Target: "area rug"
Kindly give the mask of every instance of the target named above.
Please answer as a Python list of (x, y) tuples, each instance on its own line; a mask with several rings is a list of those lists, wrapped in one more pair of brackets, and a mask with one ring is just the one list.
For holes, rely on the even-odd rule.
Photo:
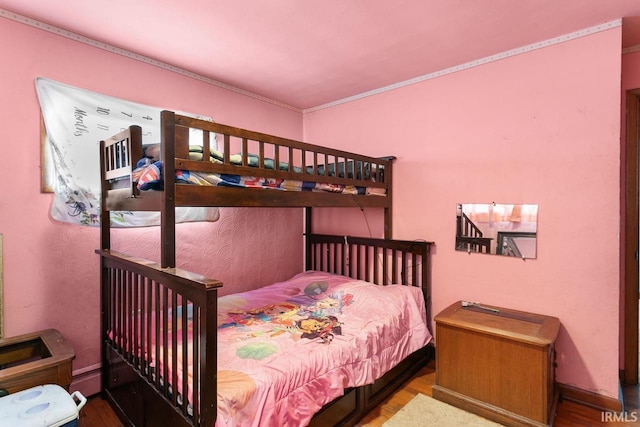
[(501, 425), (432, 398), (422, 394), (418, 394), (406, 405), (391, 418), (383, 424), (383, 427), (419, 427), (426, 426), (449, 427), (471, 426), (476, 427), (495, 427)]

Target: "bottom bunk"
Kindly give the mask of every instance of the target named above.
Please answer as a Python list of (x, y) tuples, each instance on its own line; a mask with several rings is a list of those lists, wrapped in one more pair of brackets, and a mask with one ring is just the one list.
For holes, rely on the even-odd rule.
[(103, 389), (105, 396), (126, 423), (138, 426), (167, 425), (185, 426), (266, 425), (353, 425), (429, 360), (427, 349), (432, 337), (427, 326), (429, 299), (428, 262), (430, 243), (309, 234), (307, 238), (307, 270), (286, 281), (245, 293), (216, 297), (220, 282), (109, 251), (100, 251), (102, 268), (102, 309)]

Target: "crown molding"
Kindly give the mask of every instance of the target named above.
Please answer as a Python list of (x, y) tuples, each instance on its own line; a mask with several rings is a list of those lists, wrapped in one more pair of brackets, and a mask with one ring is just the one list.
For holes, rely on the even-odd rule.
[(299, 108), (229, 85), (184, 69), (143, 55), (137, 54), (121, 48), (83, 36), (31, 18), (0, 8), (0, 16), (10, 20), (18, 22), (69, 39), (116, 54), (151, 65), (179, 74), (246, 96), (291, 110), (298, 112), (303, 112)]
[(335, 106), (404, 87), (450, 74), (504, 59), (562, 43), (579, 38), (622, 26), (622, 19), (612, 21), (588, 28), (571, 33), (535, 43), (469, 62), (400, 82), (356, 95), (307, 109), (303, 110), (303, 113), (308, 113)]
[[(307, 109), (301, 109), (212, 79), (170, 64), (105, 43), (32, 19), (4, 9), (0, 9), (0, 16), (51, 33), (113, 53), (173, 72), (243, 95), (303, 114), (321, 110), (386, 92), (472, 68), (518, 55), (551, 46), (618, 27), (622, 26), (622, 19), (613, 20), (602, 24), (528, 45), (427, 74), (338, 100)], [(622, 54), (633, 53), (640, 51), (640, 45), (623, 49)]]

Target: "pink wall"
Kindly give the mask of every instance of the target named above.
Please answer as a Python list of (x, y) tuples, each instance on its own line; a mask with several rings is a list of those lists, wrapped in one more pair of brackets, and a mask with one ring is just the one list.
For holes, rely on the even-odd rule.
[[(563, 323), (557, 343), (558, 357), (557, 381), (617, 399), (618, 395), (619, 304), (620, 106), (620, 64), (621, 28), (616, 28), (333, 107), (304, 114), (304, 136), (307, 141), (375, 155), (395, 154), (394, 199), (394, 238), (431, 240), (437, 242), (432, 258), (433, 314), (458, 300), (470, 300), (555, 316)], [(454, 252), (456, 203), (535, 203), (539, 204), (538, 258), (525, 261), (504, 257)], [(334, 218), (323, 218), (322, 231), (333, 231), (339, 211), (333, 210)], [(355, 227), (366, 231), (361, 214), (355, 213)], [(348, 229), (341, 215), (341, 229)]]
[[(304, 140), (374, 155), (396, 154), (394, 238), (435, 240), (432, 272), (434, 313), (462, 298), (558, 316), (563, 324), (558, 343), (558, 381), (618, 398), (619, 230), (620, 32), (618, 28), (305, 115)], [(220, 122), (299, 139), (303, 133), (300, 114), (8, 20), (0, 20), (0, 37), (4, 42), (0, 113), (5, 118), (0, 145), (0, 232), (4, 237), (4, 288), (5, 334), (10, 336), (50, 327), (58, 328), (76, 348), (74, 367), (79, 385), (85, 372), (92, 375), (99, 361), (98, 257), (92, 252), (99, 246), (98, 230), (56, 223), (48, 218), (51, 196), (39, 193), (39, 114), (33, 79), (40, 76), (137, 102), (210, 116)], [(223, 209), (220, 222), (178, 225), (179, 240), (185, 251), (206, 246), (211, 256), (179, 257), (179, 266), (224, 280), (227, 292), (291, 276), (301, 266), (301, 210)], [(538, 259), (525, 261), (455, 252), (453, 248), (456, 202), (493, 202), (538, 203), (540, 208)], [(340, 213), (328, 209), (316, 223), (326, 231), (380, 235), (378, 211), (353, 212), (354, 227), (346, 226)], [(130, 250), (129, 238), (135, 238), (137, 246), (157, 247), (157, 233), (152, 229), (120, 230), (113, 241), (116, 249)], [(246, 269), (247, 255), (256, 262)], [(583, 206), (589, 215), (575, 214)], [(154, 248), (147, 255), (158, 258)]]
[[(0, 18), (0, 38), (3, 42), (2, 56), (0, 116), (4, 118), (0, 132), (0, 229), (4, 239), (4, 314), (5, 336), (13, 336), (48, 328), (57, 328), (72, 344), (76, 352), (73, 386), (88, 394), (98, 392), (99, 336), (99, 258), (93, 251), (99, 247), (99, 229), (57, 223), (49, 218), (51, 195), (40, 193), (40, 119), (34, 79), (39, 76), (140, 103), (213, 117), (216, 121), (300, 140), (302, 132), (301, 114), (43, 31)], [(298, 209), (222, 209), (220, 221), (214, 223), (178, 225), (179, 246), (194, 257), (178, 256), (179, 267), (220, 279), (225, 283), (224, 294), (287, 278), (300, 271), (302, 264), (302, 211)], [(151, 249), (142, 253), (158, 260), (159, 234), (157, 227), (135, 230), (119, 230), (114, 239), (113, 248), (125, 251), (143, 247)]]

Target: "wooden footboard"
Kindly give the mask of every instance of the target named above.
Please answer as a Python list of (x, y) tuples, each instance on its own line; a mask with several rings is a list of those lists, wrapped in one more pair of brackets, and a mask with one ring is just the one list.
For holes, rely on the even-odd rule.
[[(163, 268), (158, 264), (106, 250), (98, 250), (101, 260), (103, 383), (104, 394), (125, 422), (137, 426), (213, 426), (216, 418), (217, 326), (217, 291), (221, 282), (174, 268)], [(429, 288), (428, 259), (430, 243), (318, 235), (308, 235), (307, 267), (370, 281), (382, 285), (405, 285), (421, 287), (428, 303)], [(347, 390), (344, 396), (323, 408), (313, 421), (314, 425), (352, 425), (413, 374), (428, 360), (425, 348), (412, 355), (374, 384)], [(190, 366), (194, 367), (192, 376), (184, 375)], [(189, 334), (198, 339), (189, 340)]]
[[(136, 426), (170, 425), (175, 426), (213, 426), (216, 416), (216, 325), (217, 291), (222, 282), (174, 268), (161, 268), (158, 264), (105, 250), (96, 252), (101, 255), (102, 276), (101, 283), (103, 374), (103, 390), (106, 397), (115, 407), (123, 419)], [(197, 367), (191, 377), (182, 374), (188, 372), (188, 366)], [(189, 340), (189, 333), (198, 339)]]

